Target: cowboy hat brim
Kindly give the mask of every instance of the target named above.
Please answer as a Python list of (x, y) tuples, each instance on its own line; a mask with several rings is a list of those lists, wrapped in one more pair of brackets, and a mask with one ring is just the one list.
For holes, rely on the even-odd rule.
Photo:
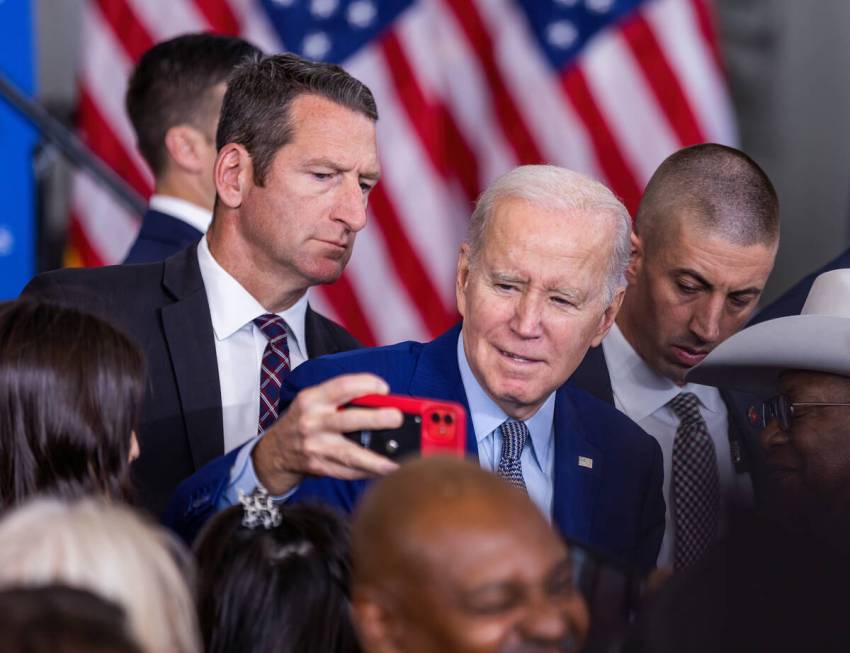
[(786, 370), (802, 370), (828, 373), (850, 377), (850, 318), (827, 315), (797, 315), (774, 319), (751, 326), (735, 334), (720, 344), (700, 363), (687, 373), (686, 381), (746, 391), (765, 396), (776, 393), (778, 375)]

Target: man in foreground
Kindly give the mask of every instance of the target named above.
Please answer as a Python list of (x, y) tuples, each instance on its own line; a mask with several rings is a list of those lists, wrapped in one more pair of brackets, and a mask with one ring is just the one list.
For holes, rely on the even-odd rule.
[(355, 513), (352, 528), (353, 579), (352, 588), (353, 614), (366, 653), (412, 653), (440, 651), (490, 652), (525, 651), (580, 651), (587, 634), (589, 618), (586, 604), (575, 586), (568, 549), (533, 505), (527, 494), (469, 463), (446, 458), (433, 458), (413, 462), (372, 485)]
[[(342, 328), (311, 310), (306, 292), (312, 286), (337, 280), (349, 259), (357, 232), (365, 226), (367, 198), (379, 175), (375, 125), (377, 110), (370, 89), (335, 65), (310, 62), (288, 53), (245, 64), (227, 85), (217, 135), (218, 153), (213, 174), (217, 197), (212, 225), (197, 245), (187, 248), (161, 263), (51, 272), (31, 280), (23, 294), (72, 305), (98, 314), (122, 328), (139, 343), (146, 354), (150, 380), (139, 431), (140, 456), (134, 466), (134, 479), (143, 505), (159, 515), (178, 483), (208, 462), (271, 428), (278, 414), (278, 395), (282, 376), (308, 358), (357, 347), (359, 343)], [(350, 442), (332, 447), (345, 452), (350, 463), (372, 474), (387, 471), (395, 466)], [(342, 387), (331, 385), (328, 391), (342, 401), (383, 388), (378, 380), (360, 378)], [(399, 416), (376, 413), (361, 414), (362, 429), (396, 425)], [(320, 442), (307, 457), (309, 464), (326, 452)]]
[(685, 372), (746, 323), (753, 311), (773, 265), (779, 239), (778, 202), (772, 184), (755, 162), (738, 150), (712, 143), (682, 149), (664, 160), (648, 184), (637, 213), (632, 262), (627, 272), (629, 286), (615, 325), (600, 347), (591, 350), (570, 382), (613, 404), (659, 441), (665, 459), (664, 489), (667, 508), (667, 528), (658, 564), (679, 569), (691, 565), (700, 558), (722, 530), (724, 497), (731, 495), (753, 496), (749, 476), (757, 447), (738, 397), (726, 390), (685, 382)]
[[(661, 457), (658, 445), (615, 408), (565, 384), (589, 347), (600, 342), (612, 324), (624, 292), (623, 274), (629, 257), (630, 217), (621, 203), (601, 184), (568, 170), (551, 166), (524, 166), (503, 175), (479, 199), (458, 261), (456, 295), (463, 322), (428, 344), (410, 342), (311, 361), (286, 378), (283, 399), (291, 402), (274, 433), (260, 439), (249, 458), (241, 451), (217, 461), (181, 487), (170, 508), (168, 522), (187, 536), (237, 488), (249, 492), (255, 487), (241, 482), (245, 466), (252, 466), (262, 485), (279, 498), (317, 499), (351, 510), (365, 487), (366, 472), (348, 457), (348, 442), (341, 434), (353, 430), (351, 421), (370, 409), (338, 410), (348, 398), (327, 393), (328, 383), (352, 383), (357, 372), (379, 376), (391, 392), (460, 402), (468, 410), (466, 453), (526, 490), (534, 503), (562, 532), (641, 569), (652, 568), (662, 536), (664, 507), (661, 491)], [(317, 466), (304, 455), (322, 444), (330, 454)]]

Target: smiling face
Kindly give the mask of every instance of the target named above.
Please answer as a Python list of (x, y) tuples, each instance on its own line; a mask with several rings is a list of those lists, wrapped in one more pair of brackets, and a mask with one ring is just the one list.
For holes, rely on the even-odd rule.
[(638, 238), (634, 239), (636, 253), (627, 274), (629, 284), (618, 323), (625, 337), (649, 366), (659, 374), (681, 385), (688, 370), (702, 360), (714, 347), (737, 331), (748, 319), (755, 308), (774, 261), (776, 245), (738, 245), (710, 233), (682, 228), (685, 220), (674, 221), (670, 225), (673, 232), (649, 247)]
[(615, 225), (613, 216), (576, 213), (567, 216), (518, 199), (508, 199), (497, 204), (487, 222), (480, 247), (473, 261), (468, 245), (463, 245), (458, 265), (456, 293), (459, 313), (464, 317), (462, 336), (465, 354), (475, 377), (485, 391), (507, 414), (516, 419), (526, 419), (535, 413), (548, 396), (568, 379), (591, 346), (598, 345), (610, 327), (622, 299), (621, 290), (608, 307), (602, 304), (609, 261), (612, 255)]
[[(767, 473), (768, 501), (774, 512), (785, 521), (816, 520), (820, 514), (833, 515), (833, 509), (845, 510), (850, 507), (850, 428), (848, 424), (850, 408), (843, 406), (795, 406), (789, 432), (783, 432), (774, 418), (759, 435)], [(780, 379), (780, 391), (788, 396), (792, 403), (850, 403), (850, 379), (822, 373), (796, 371), (783, 374)]]
[(301, 95), (293, 101), (291, 108), (292, 140), (278, 151), (268, 169), (262, 186), (255, 184), (247, 171), (243, 176), (244, 189), (239, 208), (239, 231), (251, 259), (251, 264), (258, 274), (273, 275), (304, 287), (334, 281), (339, 277), (351, 255), (356, 233), (365, 226), (367, 198), (379, 175), (375, 125), (367, 116), (315, 95)]

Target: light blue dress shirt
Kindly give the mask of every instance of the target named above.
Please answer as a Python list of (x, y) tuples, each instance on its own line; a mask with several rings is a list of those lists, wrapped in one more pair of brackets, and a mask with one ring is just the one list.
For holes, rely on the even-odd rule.
[[(554, 413), (555, 393), (553, 392), (534, 415), (525, 421), (530, 433), (520, 459), (524, 479), (529, 496), (551, 522), (553, 489), (554, 447)], [(480, 466), (490, 471), (497, 470), (501, 451), (502, 437), (499, 426), (510, 417), (482, 390), (467, 361), (463, 345), (462, 331), (458, 338), (457, 353), (459, 367), (477, 443)], [(218, 508), (223, 509), (238, 502), (239, 490), (249, 495), (257, 486), (258, 482), (252, 460), (251, 453), (259, 440), (258, 438), (242, 447), (231, 469), (227, 490), (221, 496)], [(284, 495), (272, 498), (281, 501), (287, 499), (297, 488), (293, 488)]]
[[(554, 391), (534, 415), (525, 421), (530, 433), (530, 438), (526, 443), (520, 458), (523, 475), (529, 496), (551, 522), (552, 510), (554, 455), (554, 431), (553, 426), (555, 395)], [(476, 438), (480, 465), (487, 470), (494, 471), (498, 468), (502, 442), (502, 437), (499, 426), (510, 417), (485, 393), (468, 364), (463, 345), (462, 331), (458, 339), (457, 354), (460, 371)]]

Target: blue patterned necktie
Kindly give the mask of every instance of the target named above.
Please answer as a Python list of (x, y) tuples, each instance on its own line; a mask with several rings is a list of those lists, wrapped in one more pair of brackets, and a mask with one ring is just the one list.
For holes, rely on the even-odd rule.
[(501, 477), (510, 483), (525, 490), (526, 486), (523, 476), (520, 458), (526, 442), (529, 436), (529, 431), (527, 425), (521, 421), (509, 419), (499, 426), (502, 437), (502, 443), (497, 473)]
[(705, 421), (699, 411), (699, 399), (692, 393), (679, 393), (668, 404), (680, 421), (674, 441), (672, 458), (671, 488), (674, 528), (674, 569), (688, 568), (701, 558), (717, 536), (719, 525), (720, 501), (719, 478), (715, 448)]
[(280, 392), (283, 380), (290, 369), (290, 360), (285, 321), (279, 316), (272, 314), (264, 314), (253, 321), (268, 340), (263, 355), (260, 373), (260, 385), (258, 435), (266, 431), (276, 420), (278, 416)]

